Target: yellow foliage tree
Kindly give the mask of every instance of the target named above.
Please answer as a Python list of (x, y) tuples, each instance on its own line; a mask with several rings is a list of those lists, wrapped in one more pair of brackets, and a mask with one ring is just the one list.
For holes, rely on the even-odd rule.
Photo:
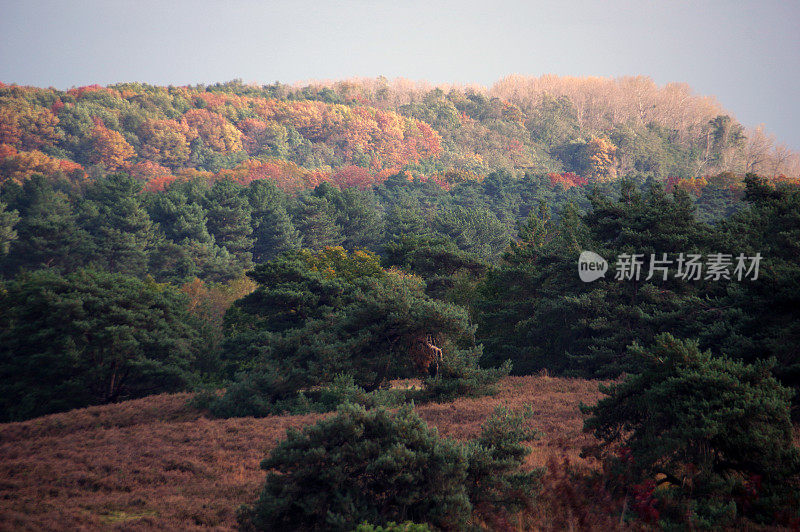
[(97, 120), (91, 134), (91, 146), (90, 161), (94, 164), (103, 164), (106, 169), (113, 171), (120, 170), (128, 166), (128, 161), (135, 156), (135, 152), (132, 147), (119, 132), (107, 128), (101, 121)]

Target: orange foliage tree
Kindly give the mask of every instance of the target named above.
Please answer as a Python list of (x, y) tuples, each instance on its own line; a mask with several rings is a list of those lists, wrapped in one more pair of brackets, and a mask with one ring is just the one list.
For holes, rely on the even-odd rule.
[(185, 124), (169, 119), (163, 120), (148, 120), (139, 127), (138, 134), (142, 144), (140, 155), (144, 158), (174, 169), (184, 166), (189, 161), (190, 153), (189, 142), (196, 137), (197, 133)]
[(94, 119), (95, 126), (92, 130), (90, 137), (91, 146), (90, 161), (94, 164), (103, 164), (108, 170), (116, 171), (127, 167), (129, 160), (134, 157), (135, 151), (119, 132), (108, 129), (100, 119)]
[(131, 176), (143, 182), (147, 190), (152, 191), (158, 191), (162, 190), (170, 183), (176, 179), (168, 168), (162, 166), (150, 161), (142, 161), (130, 167), (129, 172)]
[(586, 144), (585, 149), (588, 165), (588, 176), (599, 181), (609, 181), (615, 179), (617, 174), (615, 157), (616, 157), (617, 148), (609, 139), (594, 137)]
[(241, 151), (242, 147), (241, 132), (224, 118), (218, 114), (204, 109), (193, 109), (186, 112), (182, 118), (181, 123), (191, 130), (196, 131), (197, 135), (201, 138), (205, 146), (222, 153)]
[(15, 102), (0, 106), (0, 144), (8, 144), (20, 150), (31, 150), (40, 148), (46, 145), (52, 145), (59, 137), (59, 133), (55, 130), (59, 120), (49, 109), (32, 107), (26, 102), (20, 103)]
[(49, 177), (64, 177), (73, 181), (79, 181), (86, 178), (86, 173), (81, 165), (70, 160), (54, 158), (38, 150), (26, 151), (18, 151), (9, 145), (0, 145), (0, 184), (10, 180), (18, 183), (22, 183), (36, 173)]
[(331, 177), (331, 182), (336, 185), (341, 189), (354, 187), (363, 190), (370, 187), (375, 183), (377, 178), (365, 168), (353, 165), (349, 165), (338, 170)]
[(551, 186), (557, 186), (559, 185), (566, 189), (576, 186), (583, 186), (589, 183), (587, 178), (586, 178), (571, 172), (566, 172), (564, 173), (549, 173), (548, 176)]

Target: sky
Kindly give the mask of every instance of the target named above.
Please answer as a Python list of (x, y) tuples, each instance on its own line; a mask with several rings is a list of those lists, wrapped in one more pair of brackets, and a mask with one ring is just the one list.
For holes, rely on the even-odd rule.
[(102, 0), (82, 1), (0, 0), (0, 82), (61, 88), (83, 85), (138, 81), (165, 86), (222, 82), (234, 79), (263, 83), (382, 76), (450, 83), (474, 83), (487, 86), (509, 74), (599, 76), (648, 75), (661, 85), (673, 81), (688, 83), (697, 94), (714, 95), (740, 122), (751, 127), (761, 124), (796, 151), (800, 148), (800, 1), (667, 1), (637, 0), (573, 1), (419, 1), (415, 0), (287, 1), (283, 2), (240, 0)]

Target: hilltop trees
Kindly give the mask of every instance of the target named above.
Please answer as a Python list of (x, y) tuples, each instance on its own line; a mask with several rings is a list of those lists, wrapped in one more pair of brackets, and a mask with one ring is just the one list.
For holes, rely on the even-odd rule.
[(0, 182), (11, 179), (21, 182), (37, 172), (53, 177), (68, 175), (75, 180), (136, 167), (148, 190), (158, 190), (177, 177), (211, 171), (217, 179), (232, 178), (245, 185), (254, 180), (269, 179), (285, 191), (309, 190), (324, 181), (340, 187), (366, 189), (402, 169), (447, 188), (469, 176), (476, 180), (493, 171), (573, 172), (591, 180), (609, 180), (634, 172), (657, 178), (702, 176), (726, 172), (758, 171), (776, 180), (798, 175), (800, 158), (760, 129), (747, 132), (712, 99), (693, 95), (688, 87), (674, 83), (660, 88), (644, 76), (614, 79), (554, 77), (526, 78), (511, 76), (489, 89), (451, 87), (446, 90), (419, 85), (361, 80), (299, 88), (280, 86), (249, 87), (244, 91), (234, 83), (208, 87), (156, 87), (139, 84), (79, 87), (68, 91), (0, 85)]
[(101, 120), (97, 119), (89, 137), (89, 141), (91, 145), (90, 151), (89, 162), (96, 164), (103, 164), (108, 171), (118, 171), (126, 167), (129, 161), (135, 155), (135, 151), (120, 133), (109, 129), (103, 124)]

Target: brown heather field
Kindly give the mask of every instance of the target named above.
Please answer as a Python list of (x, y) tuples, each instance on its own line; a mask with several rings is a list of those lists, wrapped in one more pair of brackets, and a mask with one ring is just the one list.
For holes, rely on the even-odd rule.
[[(262, 458), (282, 438), (286, 429), (316, 422), (322, 414), (213, 420), (186, 405), (190, 394), (173, 394), (72, 411), (24, 422), (0, 425), (0, 530), (193, 530), (202, 529), (229, 530), (235, 527), (235, 511), (240, 504), (253, 502), (266, 474), (258, 468)], [(502, 528), (515, 529), (561, 529), (612, 528), (618, 521), (617, 505), (583, 483), (572, 483), (565, 461), (580, 469), (594, 467), (578, 457), (581, 447), (593, 439), (581, 432), (582, 418), (577, 405), (594, 403), (600, 395), (597, 382), (540, 376), (505, 378), (498, 394), (489, 398), (461, 399), (448, 403), (422, 405), (417, 408), (423, 418), (445, 435), (463, 440), (477, 434), (481, 424), (500, 403), (515, 407), (530, 403), (535, 414), (530, 423), (545, 434), (532, 444), (529, 466), (550, 466), (541, 503)], [(607, 511), (596, 511), (602, 505)]]

